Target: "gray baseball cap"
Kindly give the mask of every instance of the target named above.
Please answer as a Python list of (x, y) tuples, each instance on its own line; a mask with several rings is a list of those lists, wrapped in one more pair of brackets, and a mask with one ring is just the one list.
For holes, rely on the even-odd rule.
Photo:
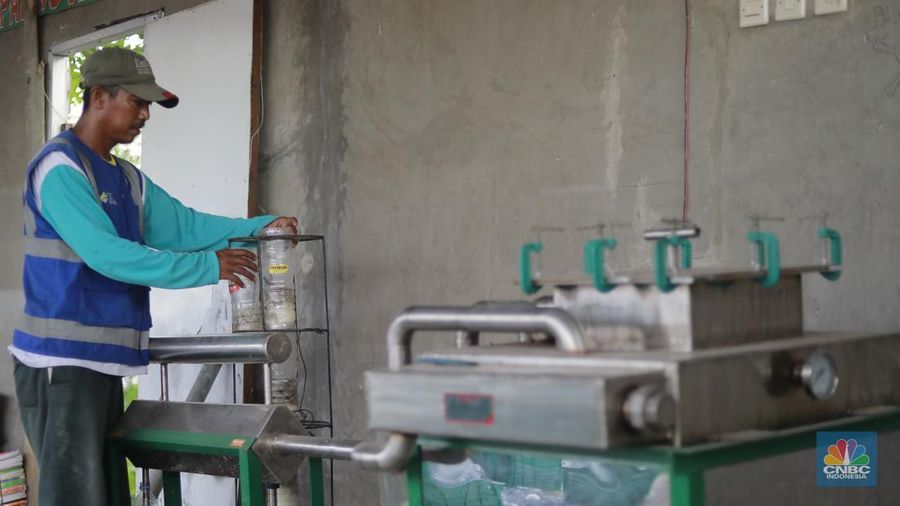
[(81, 88), (86, 89), (96, 85), (107, 86), (118, 86), (140, 98), (149, 101), (159, 103), (162, 107), (170, 108), (175, 107), (179, 101), (178, 97), (157, 84), (149, 63), (145, 57), (131, 50), (117, 47), (112, 47), (99, 50), (87, 58), (81, 69), (82, 77)]

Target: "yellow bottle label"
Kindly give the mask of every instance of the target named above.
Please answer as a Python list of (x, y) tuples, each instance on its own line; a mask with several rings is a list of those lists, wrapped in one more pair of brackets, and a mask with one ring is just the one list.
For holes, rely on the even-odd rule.
[(271, 264), (268, 269), (270, 274), (283, 274), (288, 273), (289, 269), (288, 265), (284, 264)]

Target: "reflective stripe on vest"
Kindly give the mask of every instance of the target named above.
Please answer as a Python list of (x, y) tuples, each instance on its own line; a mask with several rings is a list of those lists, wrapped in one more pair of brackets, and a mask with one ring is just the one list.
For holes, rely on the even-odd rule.
[(36, 257), (49, 258), (71, 262), (82, 262), (81, 257), (70, 248), (63, 240), (57, 239), (49, 239), (30, 236), (25, 238), (25, 254), (31, 256)]
[(60, 337), (82, 342), (100, 344), (124, 345), (129, 341), (133, 342), (135, 350), (147, 339), (150, 333), (123, 327), (105, 327), (84, 325), (73, 321), (34, 317), (23, 313), (18, 329), (34, 336)]

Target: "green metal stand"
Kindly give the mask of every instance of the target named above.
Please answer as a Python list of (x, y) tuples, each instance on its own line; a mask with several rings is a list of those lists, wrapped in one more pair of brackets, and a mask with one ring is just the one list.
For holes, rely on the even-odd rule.
[[(785, 454), (816, 447), (816, 433), (822, 431), (870, 431), (882, 433), (900, 430), (900, 408), (889, 408), (878, 413), (850, 417), (818, 424), (767, 433), (767, 435), (745, 440), (712, 443), (683, 448), (653, 447), (618, 449), (603, 451), (552, 449), (456, 439), (420, 439), (423, 444), (430, 447), (445, 447), (508, 453), (524, 453), (564, 458), (569, 457), (591, 458), (651, 467), (670, 474), (671, 506), (705, 506), (704, 472), (711, 469)], [(409, 506), (424, 506), (423, 484), (421, 452), (418, 452), (407, 468)]]
[(310, 488), (311, 506), (324, 506), (325, 500), (323, 470), (323, 463), (321, 458), (309, 458), (310, 482)]
[[(241, 496), (241, 504), (245, 506), (264, 506), (264, 496), (261, 466), (259, 460), (250, 449), (256, 438), (239, 435), (193, 434), (153, 429), (138, 429), (127, 431), (117, 431), (110, 435), (108, 455), (111, 465), (126, 457), (136, 456), (145, 451), (161, 451), (169, 453), (198, 454), (214, 457), (226, 456), (234, 458), (238, 461)], [(182, 504), (179, 472), (164, 469), (164, 496), (166, 506), (178, 506)], [(118, 497), (119, 489), (127, 480), (127, 476), (116, 476), (109, 480), (111, 497)]]

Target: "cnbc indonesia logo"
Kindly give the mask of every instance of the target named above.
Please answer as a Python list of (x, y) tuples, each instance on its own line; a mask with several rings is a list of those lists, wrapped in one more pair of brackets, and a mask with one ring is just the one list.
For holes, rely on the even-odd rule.
[(827, 479), (865, 479), (871, 471), (870, 458), (866, 451), (866, 447), (860, 444), (854, 439), (841, 439), (828, 447), (828, 453), (824, 458), (824, 472)]
[[(876, 439), (875, 433), (818, 433), (818, 442), (820, 461), (820, 470), (817, 482), (821, 486), (877, 486), (877, 478), (875, 457)], [(835, 434), (829, 438), (827, 434)]]

